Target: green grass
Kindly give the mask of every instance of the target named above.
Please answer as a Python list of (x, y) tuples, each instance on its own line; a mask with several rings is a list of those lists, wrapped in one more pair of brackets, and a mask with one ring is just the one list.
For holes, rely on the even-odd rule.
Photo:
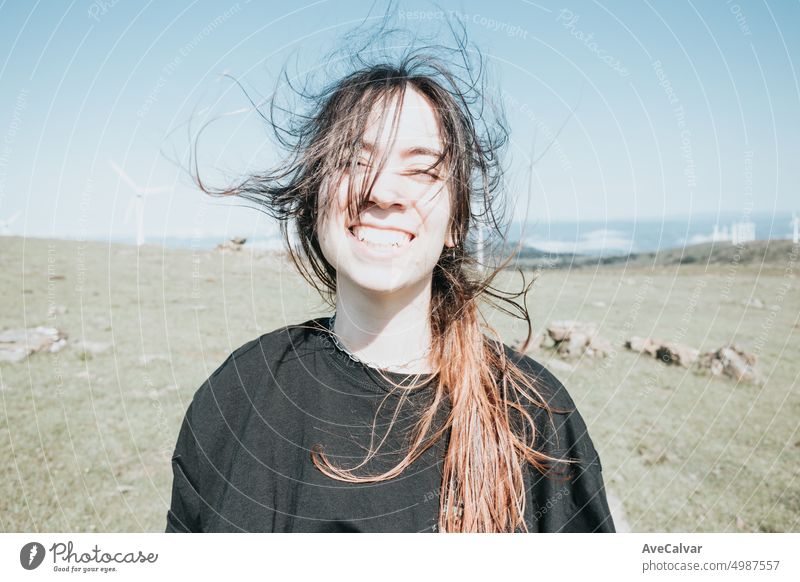
[[(0, 530), (5, 531), (163, 531), (172, 478), (169, 459), (183, 414), (196, 387), (240, 344), (278, 327), (328, 313), (321, 301), (284, 261), (266, 256), (168, 250), (88, 243), (5, 238), (0, 239), (2, 310), (0, 329), (52, 324), (68, 332), (70, 342), (80, 339), (114, 344), (106, 353), (88, 357), (69, 347), (56, 354), (35, 354), (19, 364), (0, 364), (0, 472)], [(718, 265), (623, 269), (616, 267), (544, 272), (527, 300), (537, 329), (553, 319), (573, 318), (594, 322), (619, 351), (607, 360), (571, 362), (572, 371), (556, 363), (551, 369), (565, 383), (585, 418), (602, 459), (607, 486), (621, 499), (633, 531), (800, 531), (800, 393), (796, 360), (800, 306), (797, 265), (775, 263), (763, 268), (756, 265)], [(620, 343), (630, 335), (656, 336), (711, 350), (733, 340), (759, 356), (758, 367), (766, 380), (762, 387), (702, 376), (624, 351)], [(519, 322), (484, 306), (484, 313), (509, 344), (524, 334)], [(516, 289), (519, 276), (506, 272), (497, 281), (501, 287)], [(745, 308), (740, 302), (752, 295), (765, 303), (765, 309)], [(47, 316), (50, 304), (67, 306), (65, 315)], [(547, 364), (553, 356), (544, 351), (533, 356)]]

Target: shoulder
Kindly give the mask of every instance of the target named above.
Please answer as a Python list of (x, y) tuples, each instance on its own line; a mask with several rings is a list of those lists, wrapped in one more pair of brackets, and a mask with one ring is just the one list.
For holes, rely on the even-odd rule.
[(566, 414), (575, 409), (575, 404), (566, 387), (551, 371), (538, 361), (526, 354), (518, 352), (507, 345), (503, 344), (505, 356), (521, 370), (526, 376), (532, 380), (537, 390), (547, 405), (555, 409), (553, 413)]
[(504, 345), (506, 356), (513, 362), (531, 379), (542, 398), (551, 409), (552, 415), (547, 415), (543, 409), (532, 410), (534, 418), (539, 421), (542, 439), (546, 441), (545, 446), (555, 453), (564, 453), (573, 458), (577, 457), (589, 464), (597, 464), (599, 469), (599, 458), (585, 422), (568, 390), (560, 380), (542, 364), (533, 358)]
[(296, 358), (303, 350), (314, 319), (303, 323), (283, 326), (245, 343), (233, 351), (202, 384), (195, 392), (190, 407), (193, 415), (217, 415), (221, 412), (226, 417), (239, 413), (244, 414), (243, 409), (252, 408), (253, 402), (259, 391), (269, 384), (278, 366)]

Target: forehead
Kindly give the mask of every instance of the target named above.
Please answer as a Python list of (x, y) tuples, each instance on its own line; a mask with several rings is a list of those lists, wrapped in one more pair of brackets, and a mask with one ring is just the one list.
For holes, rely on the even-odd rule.
[(441, 148), (441, 141), (438, 117), (431, 102), (414, 88), (410, 86), (406, 89), (402, 102), (395, 96), (388, 104), (378, 103), (371, 111), (362, 140), (369, 144), (376, 144), (380, 147), (386, 147), (392, 134), (392, 125), (399, 109), (399, 115), (392, 145), (393, 149), (399, 146), (403, 148), (413, 145), (435, 149)]

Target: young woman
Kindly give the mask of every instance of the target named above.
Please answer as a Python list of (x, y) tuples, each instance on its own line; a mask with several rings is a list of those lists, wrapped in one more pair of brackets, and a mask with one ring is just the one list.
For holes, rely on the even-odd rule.
[[(182, 424), (173, 460), (174, 484), (166, 531), (373, 532), (613, 532), (598, 455), (581, 417), (564, 387), (540, 363), (483, 334), (477, 300), (488, 294), (520, 308), (531, 332), (527, 311), (488, 289), (502, 265), (487, 275), (476, 267), (467, 235), (474, 236), (477, 219), (490, 225), (500, 184), (499, 150), (507, 138), (502, 126), (486, 125), (477, 84), (458, 75), (439, 58), (413, 51), (393, 63), (365, 64), (313, 97), (318, 105), (299, 125), (277, 132), (292, 154), (279, 172), (251, 177), (236, 187), (213, 194), (235, 194), (259, 204), (279, 220), (291, 255), (300, 273), (326, 298), (336, 313), (270, 332), (237, 349), (197, 391)], [(299, 248), (293, 247), (288, 228), (295, 229)]]

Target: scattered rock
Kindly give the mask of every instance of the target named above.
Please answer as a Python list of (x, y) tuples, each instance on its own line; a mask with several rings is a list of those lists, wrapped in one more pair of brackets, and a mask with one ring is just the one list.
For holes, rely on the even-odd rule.
[(66, 306), (62, 305), (49, 305), (47, 316), (49, 317), (53, 317), (66, 314), (68, 310), (67, 310)]
[(556, 343), (549, 334), (545, 334), (537, 336), (541, 339), (538, 347), (548, 349), (555, 349)]
[(725, 375), (738, 381), (758, 383), (762, 380), (755, 369), (756, 361), (756, 356), (745, 351), (737, 345), (731, 345), (722, 347), (715, 351), (703, 353), (697, 360), (697, 368), (702, 371), (708, 371), (715, 376)]
[(609, 340), (596, 336), (590, 340), (585, 352), (590, 357), (605, 357), (613, 352), (613, 348)]
[(127, 485), (118, 485), (117, 488), (117, 492), (124, 494), (134, 490), (134, 487)]
[[(577, 357), (584, 355), (591, 357), (604, 357), (613, 351), (610, 342), (598, 336), (595, 324), (571, 320), (558, 320), (550, 323), (547, 327), (545, 333), (534, 334), (525, 352), (538, 352), (544, 349), (555, 349), (559, 356), (567, 358)], [(511, 345), (518, 352), (522, 351), (524, 337)]]
[(624, 347), (634, 352), (647, 354), (658, 359), (667, 364), (689, 367), (696, 361), (699, 355), (699, 350), (690, 347), (676, 342), (666, 342), (662, 340), (651, 338), (644, 338), (637, 336), (633, 336), (625, 342)]
[(245, 237), (234, 237), (223, 243), (217, 245), (216, 250), (222, 252), (237, 251), (241, 251), (247, 240)]
[(60, 329), (49, 327), (37, 327), (35, 328), (6, 330), (0, 333), (0, 362), (19, 362), (36, 352), (58, 352), (66, 346), (67, 334)]
[(550, 323), (546, 328), (548, 333), (553, 340), (558, 343), (563, 342), (573, 335), (581, 335), (592, 336), (597, 332), (594, 324), (580, 322), (573, 320), (558, 320)]
[(666, 342), (660, 346), (656, 352), (656, 357), (663, 362), (667, 364), (678, 365), (688, 368), (696, 361), (699, 355), (699, 350), (674, 342)]
[(644, 338), (637, 336), (633, 336), (624, 343), (625, 348), (640, 353), (646, 353), (655, 358), (660, 343), (656, 340), (653, 340), (649, 338)]
[(745, 306), (754, 308), (759, 309), (763, 309), (765, 305), (760, 299), (751, 297), (741, 301), (741, 304)]
[(552, 340), (557, 353), (563, 357), (578, 357), (585, 354), (590, 357), (606, 357), (611, 351), (611, 343), (597, 336), (597, 329), (595, 324), (571, 320), (558, 320), (550, 323), (547, 327), (547, 333)]
[(558, 354), (565, 357), (577, 357), (581, 355), (589, 344), (592, 336), (582, 333), (576, 332), (571, 334), (562, 341), (557, 341), (556, 349)]

